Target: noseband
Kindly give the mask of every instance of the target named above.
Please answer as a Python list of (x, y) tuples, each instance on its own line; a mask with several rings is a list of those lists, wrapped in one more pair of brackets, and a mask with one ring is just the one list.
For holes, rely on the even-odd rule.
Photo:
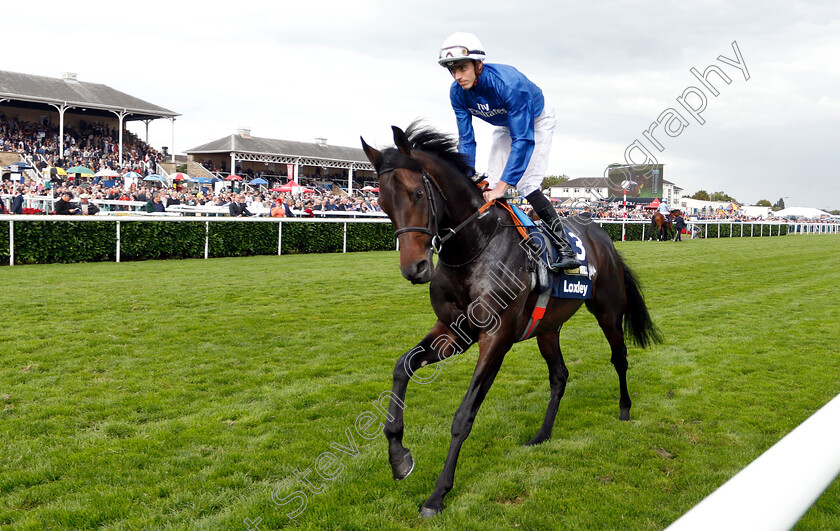
[[(438, 206), (435, 190), (439, 193), (445, 203), (447, 199), (440, 187), (430, 174), (423, 170), (422, 175), (429, 210), (428, 227), (409, 226), (395, 230), (395, 236), (408, 232), (420, 232), (431, 236), (431, 249), (436, 254), (440, 253), (445, 242), (454, 236), (464, 227), (478, 217), (483, 217), (489, 206), (496, 201), (492, 201), (484, 205), (455, 228), (443, 228), (447, 232), (444, 236), (440, 236), (439, 218), (440, 210)], [(385, 168), (378, 172), (380, 176), (398, 168)]]

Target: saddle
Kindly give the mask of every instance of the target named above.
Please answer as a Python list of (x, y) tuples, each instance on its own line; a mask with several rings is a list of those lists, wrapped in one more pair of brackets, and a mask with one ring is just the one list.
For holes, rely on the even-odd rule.
[(597, 270), (588, 263), (588, 254), (582, 241), (569, 227), (563, 226), (569, 242), (581, 263), (580, 268), (554, 272), (547, 267), (560, 255), (550, 230), (541, 221), (537, 222), (531, 219), (519, 208), (506, 202), (496, 202), (510, 214), (518, 230), (523, 237), (523, 243), (534, 266), (535, 275), (532, 275), (532, 287), (538, 289), (539, 295), (533, 311), (525, 330), (519, 340), (523, 340), (529, 338), (544, 315), (550, 297), (559, 298), (590, 299), (592, 290), (592, 282)]

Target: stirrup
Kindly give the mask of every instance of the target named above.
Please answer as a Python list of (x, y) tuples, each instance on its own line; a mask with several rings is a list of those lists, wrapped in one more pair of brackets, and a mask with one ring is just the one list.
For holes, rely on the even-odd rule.
[(549, 269), (555, 272), (559, 272), (563, 270), (580, 268), (581, 264), (575, 255), (565, 255), (561, 253), (558, 257), (556, 261), (550, 264)]

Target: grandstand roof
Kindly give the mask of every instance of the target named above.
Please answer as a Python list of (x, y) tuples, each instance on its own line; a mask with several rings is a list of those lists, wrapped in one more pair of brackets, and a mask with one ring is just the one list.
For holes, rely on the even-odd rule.
[(325, 141), (312, 143), (255, 137), (249, 135), (233, 134), (184, 151), (188, 154), (211, 153), (228, 153), (232, 152), (272, 156), (297, 157), (312, 159), (351, 162), (365, 167), (371, 166), (364, 152), (361, 148), (327, 145)]
[(153, 118), (169, 118), (180, 116), (180, 114), (145, 101), (102, 84), (76, 81), (75, 74), (66, 75), (63, 79), (5, 71), (0, 71), (0, 100), (7, 99), (13, 102), (26, 102), (38, 104), (66, 104), (73, 107), (106, 111), (127, 111), (126, 120), (133, 120)]

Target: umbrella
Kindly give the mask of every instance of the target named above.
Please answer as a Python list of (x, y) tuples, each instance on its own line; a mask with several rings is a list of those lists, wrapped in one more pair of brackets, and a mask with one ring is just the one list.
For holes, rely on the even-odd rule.
[(170, 178), (175, 181), (189, 180), (190, 178), (188, 175), (181, 172), (177, 172), (175, 173), (170, 175)]
[(104, 168), (94, 174), (95, 176), (100, 177), (115, 177), (120, 175), (119, 173), (115, 171), (108, 168)]
[(144, 181), (165, 182), (166, 182), (166, 178), (164, 176), (156, 174), (151, 174), (143, 179)]
[(271, 189), (271, 191), (285, 192), (300, 193), (314, 193), (314, 190), (308, 189), (306, 191), (302, 190), (302, 186), (293, 180), (291, 180), (283, 185)]
[(362, 189), (362, 191), (373, 191), (375, 187), (367, 185), (369, 186), (364, 186)]
[(123, 177), (127, 179), (130, 178), (142, 178), (142, 174), (141, 176), (138, 172), (131, 171), (124, 174)]
[(15, 171), (19, 172), (26, 169), (31, 169), (32, 167), (31, 165), (23, 161), (19, 161), (21, 162), (15, 162), (10, 165), (10, 169), (11, 168)]
[(267, 185), (268, 181), (262, 178), (256, 178), (254, 179), (247, 184), (251, 185)]
[(79, 174), (92, 175), (95, 173), (90, 169), (83, 166), (74, 166), (66, 170), (66, 173), (71, 174)]
[(45, 172), (50, 175), (65, 176), (67, 175), (67, 173), (63, 168), (59, 167), (50, 167), (45, 169)]
[(208, 177), (190, 177), (190, 181), (193, 182), (204, 184), (209, 184), (213, 182), (214, 182), (214, 178)]
[(235, 181), (233, 180), (239, 181), (243, 180), (241, 179), (243, 178), (235, 174), (232, 174), (225, 178), (225, 180), (230, 181)]

